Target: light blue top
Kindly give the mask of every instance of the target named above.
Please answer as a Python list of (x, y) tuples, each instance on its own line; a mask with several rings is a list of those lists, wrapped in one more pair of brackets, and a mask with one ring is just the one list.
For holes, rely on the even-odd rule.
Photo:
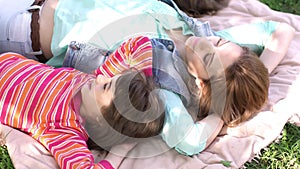
[(187, 111), (178, 95), (174, 93), (167, 90), (162, 89), (160, 93), (160, 97), (165, 101), (165, 121), (163, 129), (161, 135), (163, 139), (168, 145), (170, 147), (174, 147), (180, 153), (186, 155), (191, 155), (196, 154), (204, 150), (208, 138), (204, 137), (203, 138), (203, 134), (205, 126), (210, 124), (194, 123), (192, 118)]
[(241, 46), (245, 46), (251, 48), (249, 49), (259, 55), (261, 54), (267, 41), (271, 36), (271, 35), (276, 29), (279, 24), (279, 22), (271, 21), (265, 21), (263, 22), (262, 22), (247, 24), (236, 26), (230, 28), (215, 32), (216, 36), (219, 36), (225, 39), (229, 40), (238, 44)]
[(193, 33), (186, 23), (181, 18), (179, 14), (170, 6), (163, 2), (155, 0), (130, 0), (111, 0), (107, 1), (93, 0), (87, 0), (83, 1), (77, 0), (64, 0), (58, 2), (54, 17), (54, 31), (52, 39), (51, 48), (54, 57), (47, 62), (47, 64), (57, 67), (62, 66), (64, 55), (67, 49), (67, 45), (72, 41), (88, 42), (102, 48), (113, 50), (126, 38), (130, 36), (140, 34), (147, 35), (154, 38), (168, 38), (163, 28), (170, 29), (182, 28), (185, 35), (189, 34), (193, 35)]

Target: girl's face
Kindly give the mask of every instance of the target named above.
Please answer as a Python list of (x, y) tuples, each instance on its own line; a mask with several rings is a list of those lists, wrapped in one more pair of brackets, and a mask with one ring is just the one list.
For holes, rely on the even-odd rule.
[[(208, 70), (217, 69), (221, 69), (223, 71), (229, 66), (236, 61), (237, 58), (241, 56), (243, 49), (238, 45), (234, 43), (220, 38), (216, 36), (205, 37), (207, 38), (191, 36), (187, 40), (185, 44), (186, 48), (186, 64), (187, 62), (189, 72), (197, 79), (201, 79), (205, 80), (209, 79)], [(220, 65), (223, 67), (217, 66), (215, 65)]]
[(110, 105), (111, 101), (112, 102), (114, 95), (116, 81), (119, 77), (119, 75), (115, 76), (112, 78), (108, 78), (101, 75), (98, 75), (97, 78), (84, 85), (81, 90), (82, 98), (82, 105), (86, 105), (88, 107), (87, 105), (94, 106), (89, 103), (95, 103), (98, 105), (93, 105), (98, 107), (98, 111), (100, 112), (101, 107)]

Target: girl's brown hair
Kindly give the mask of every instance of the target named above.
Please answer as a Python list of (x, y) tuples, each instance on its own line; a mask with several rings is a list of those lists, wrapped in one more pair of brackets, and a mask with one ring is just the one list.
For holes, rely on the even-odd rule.
[(223, 99), (217, 95), (221, 95), (221, 89), (215, 93), (216, 97), (212, 96), (212, 90), (211, 86), (213, 82), (207, 81), (204, 82), (205, 84), (200, 102), (200, 118), (202, 118), (211, 112), (212, 101), (210, 100), (213, 98), (217, 98), (217, 102), (213, 104), (223, 104), (220, 102), (224, 102), (224, 108), (222, 112), (221, 116), (225, 124), (229, 126), (234, 126), (249, 119), (255, 115), (263, 106), (266, 102), (268, 98), (269, 79), (268, 70), (257, 56), (256, 54), (250, 51), (246, 48), (243, 48), (244, 52), (237, 61), (225, 69), (226, 87), (226, 93), (224, 99)]
[(155, 84), (151, 78), (147, 78), (140, 72), (132, 71), (124, 74), (117, 79), (116, 84), (114, 99), (110, 105), (101, 109), (102, 114), (108, 124), (118, 132), (127, 136), (137, 138), (145, 138), (155, 136), (159, 134), (162, 129), (164, 121), (164, 107), (158, 95)]

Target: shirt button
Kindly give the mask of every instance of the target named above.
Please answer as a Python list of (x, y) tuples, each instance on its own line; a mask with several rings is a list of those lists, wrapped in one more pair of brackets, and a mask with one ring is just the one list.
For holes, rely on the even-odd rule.
[(169, 44), (167, 47), (168, 50), (172, 51), (174, 49), (173, 45)]

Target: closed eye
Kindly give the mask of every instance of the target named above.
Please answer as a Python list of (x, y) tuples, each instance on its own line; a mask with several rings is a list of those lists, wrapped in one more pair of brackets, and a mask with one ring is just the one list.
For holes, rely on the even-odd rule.
[(210, 53), (208, 53), (203, 57), (203, 61), (206, 66), (206, 67), (210, 65), (211, 64), (213, 60), (214, 54)]
[(229, 41), (221, 38), (217, 41), (216, 46), (219, 47), (225, 44), (231, 42)]
[(105, 83), (103, 87), (104, 89), (105, 90), (109, 90), (111, 88), (112, 82), (111, 80), (109, 83)]
[(219, 39), (216, 44), (216, 46), (219, 46), (219, 44), (222, 40), (222, 38), (219, 38)]

